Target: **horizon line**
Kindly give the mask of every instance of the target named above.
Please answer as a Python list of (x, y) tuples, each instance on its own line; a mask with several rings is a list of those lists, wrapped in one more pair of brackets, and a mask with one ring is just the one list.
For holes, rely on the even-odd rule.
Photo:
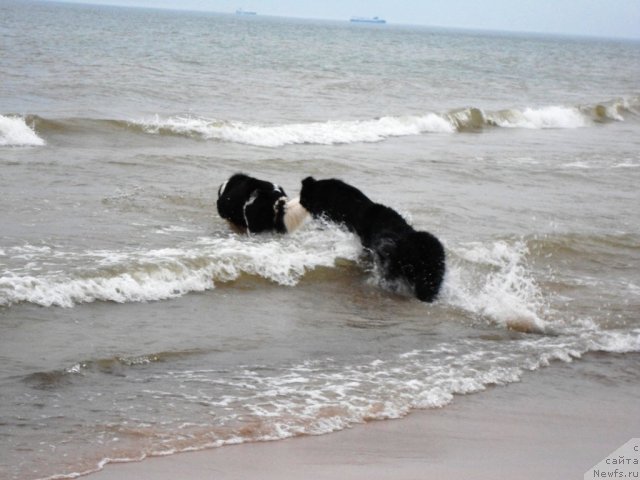
[[(569, 32), (544, 32), (532, 30), (515, 30), (480, 27), (470, 27), (416, 23), (389, 20), (388, 17), (384, 17), (386, 24), (366, 24), (373, 28), (383, 28), (391, 26), (431, 28), (445, 30), (453, 30), (471, 33), (531, 35), (541, 37), (558, 37), (591, 40), (626, 41), (631, 42), (640, 42), (640, 37), (618, 36)], [(243, 17), (244, 16), (235, 14), (240, 7), (231, 11), (224, 11), (205, 8), (196, 8), (192, 7), (182, 8), (176, 6), (146, 5), (133, 5), (117, 3), (105, 3), (98, 0), (29, 0), (38, 3), (55, 3), (71, 5), (100, 6), (105, 7), (168, 11), (194, 13), (205, 13)], [(336, 22), (344, 22), (350, 24), (350, 19), (356, 15), (345, 18), (310, 17), (304, 16), (261, 13), (255, 10), (250, 10), (256, 12), (256, 15), (246, 15), (247, 19), (259, 17)]]

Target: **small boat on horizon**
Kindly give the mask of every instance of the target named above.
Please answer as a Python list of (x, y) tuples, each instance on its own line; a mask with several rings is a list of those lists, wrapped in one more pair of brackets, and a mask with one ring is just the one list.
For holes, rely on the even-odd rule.
[(240, 8), (235, 11), (236, 15), (257, 15), (257, 12), (255, 11), (249, 11), (242, 9), (244, 8)]
[(377, 16), (375, 17), (351, 17), (350, 22), (359, 23), (366, 23), (385, 24), (387, 20), (377, 17)]

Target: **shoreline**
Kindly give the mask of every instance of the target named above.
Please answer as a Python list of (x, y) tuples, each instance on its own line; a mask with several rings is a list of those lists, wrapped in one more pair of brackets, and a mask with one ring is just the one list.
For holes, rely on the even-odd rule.
[[(521, 382), (488, 388), (485, 392), (455, 397), (453, 402), (444, 408), (416, 411), (402, 419), (371, 422), (328, 435), (300, 437), (270, 442), (250, 443), (147, 459), (139, 462), (106, 465), (104, 470), (86, 476), (91, 480), (177, 479), (297, 479), (301, 478), (370, 480), (375, 479), (405, 480), (422, 478), (483, 479), (543, 478), (548, 479), (582, 478), (586, 471), (631, 438), (640, 435), (640, 418), (637, 407), (640, 390), (639, 376), (640, 355), (592, 353), (570, 363), (555, 362), (542, 370), (525, 373)], [(615, 384), (607, 378), (607, 369), (624, 369), (632, 378)]]

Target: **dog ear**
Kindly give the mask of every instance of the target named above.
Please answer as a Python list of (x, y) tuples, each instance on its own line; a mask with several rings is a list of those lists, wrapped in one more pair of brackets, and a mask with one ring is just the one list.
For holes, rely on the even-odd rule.
[(307, 186), (308, 187), (317, 181), (312, 177), (310, 176), (308, 177), (306, 177), (302, 182), (303, 187)]

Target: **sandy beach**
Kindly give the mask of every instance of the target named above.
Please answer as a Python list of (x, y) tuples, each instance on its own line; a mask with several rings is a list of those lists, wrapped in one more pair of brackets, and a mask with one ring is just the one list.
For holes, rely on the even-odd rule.
[[(503, 387), (493, 387), (479, 394), (458, 397), (447, 408), (415, 412), (402, 420), (367, 423), (339, 433), (273, 442), (248, 444), (150, 459), (136, 463), (108, 465), (104, 470), (90, 476), (91, 480), (166, 479), (186, 478), (196, 479), (388, 479), (401, 480), (431, 478), (466, 479), (559, 479), (582, 478), (587, 470), (625, 442), (640, 433), (640, 418), (637, 401), (640, 394), (640, 386), (631, 379), (623, 384), (611, 384), (605, 373), (615, 355), (591, 354), (582, 359), (569, 364), (555, 363), (543, 371), (527, 374), (521, 382)], [(627, 366), (629, 373), (640, 364), (640, 356), (632, 355)]]

